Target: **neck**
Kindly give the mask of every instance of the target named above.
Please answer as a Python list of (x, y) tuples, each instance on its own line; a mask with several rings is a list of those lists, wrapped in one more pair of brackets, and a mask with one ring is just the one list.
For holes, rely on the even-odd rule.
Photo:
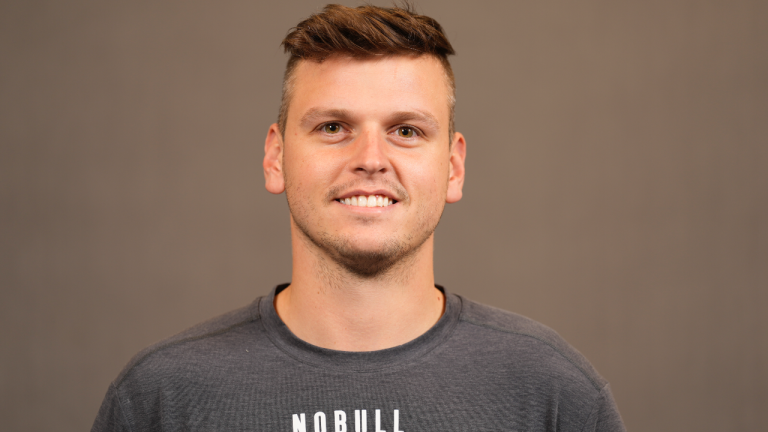
[(296, 336), (309, 343), (325, 348), (344, 351), (372, 351), (394, 347), (413, 340), (431, 328), (442, 315), (444, 307), (444, 294), (434, 287), (433, 260), (433, 235), (414, 252), (380, 275), (369, 277), (361, 277), (350, 272), (293, 230), (292, 235), (293, 257), (292, 283), (277, 295), (275, 302), (276, 310), (283, 321)]

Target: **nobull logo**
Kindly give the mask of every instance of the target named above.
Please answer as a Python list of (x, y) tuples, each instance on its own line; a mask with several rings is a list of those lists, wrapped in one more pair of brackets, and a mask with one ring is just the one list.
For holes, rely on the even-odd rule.
[[(348, 428), (346, 411), (336, 409), (333, 413), (333, 427), (332, 432), (368, 432), (368, 418), (366, 410), (354, 410), (354, 431)], [(326, 414), (321, 411), (317, 411), (312, 418), (312, 423), (313, 429), (309, 429), (309, 432), (329, 432)], [(307, 426), (306, 413), (292, 414), (292, 432), (308, 432)], [(370, 432), (387, 432), (382, 426), (381, 410), (376, 408), (374, 418), (374, 429)], [(399, 409), (394, 409), (392, 418), (393, 432), (405, 432), (400, 429), (399, 414)]]

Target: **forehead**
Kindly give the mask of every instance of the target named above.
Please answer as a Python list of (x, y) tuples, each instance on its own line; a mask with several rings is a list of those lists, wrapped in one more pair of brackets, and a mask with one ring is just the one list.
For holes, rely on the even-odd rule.
[(416, 56), (395, 56), (376, 56), (364, 59), (339, 56), (333, 56), (321, 62), (302, 60), (297, 66), (293, 77), (289, 115), (289, 123), (302, 115), (308, 110), (316, 108), (336, 108), (373, 114), (377, 112), (412, 110), (428, 110), (447, 127), (451, 94), (447, 75), (443, 66), (437, 58), (428, 55)]

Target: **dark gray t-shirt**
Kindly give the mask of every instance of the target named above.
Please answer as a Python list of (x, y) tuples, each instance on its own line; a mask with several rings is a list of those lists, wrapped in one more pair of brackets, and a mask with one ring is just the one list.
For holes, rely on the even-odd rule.
[(606, 382), (583, 357), (552, 330), (529, 319), (446, 293), (445, 313), (434, 327), (413, 341), (397, 347), (373, 352), (341, 352), (313, 346), (295, 337), (280, 319), (273, 307), (274, 290), (247, 307), (225, 314), (148, 348), (136, 355), (110, 386), (91, 431), (265, 431), (292, 432), (553, 431), (620, 431), (625, 430)]

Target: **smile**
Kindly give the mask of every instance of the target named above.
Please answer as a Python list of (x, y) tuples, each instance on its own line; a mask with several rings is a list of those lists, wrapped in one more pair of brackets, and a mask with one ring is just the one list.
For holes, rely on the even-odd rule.
[(386, 196), (380, 195), (360, 195), (335, 200), (341, 203), (347, 205), (359, 207), (386, 207), (397, 202)]

